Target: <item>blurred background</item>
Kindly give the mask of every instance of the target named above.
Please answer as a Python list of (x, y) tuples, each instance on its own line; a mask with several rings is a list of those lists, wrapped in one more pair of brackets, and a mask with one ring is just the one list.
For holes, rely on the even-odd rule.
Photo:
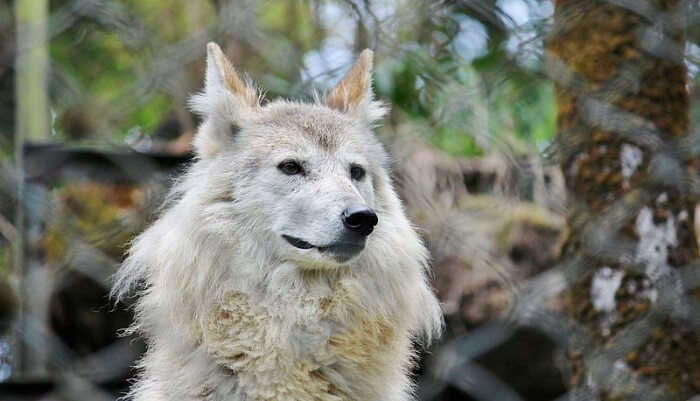
[(205, 43), (216, 40), (236, 66), (266, 90), (266, 98), (312, 99), (312, 93), (333, 87), (364, 47), (375, 50), (374, 86), (378, 97), (391, 106), (390, 115), (376, 131), (392, 155), (394, 180), (410, 215), (432, 252), (434, 287), (443, 304), (447, 327), (444, 338), (423, 354), (416, 375), (418, 400), (698, 400), (700, 392), (700, 177), (698, 173), (700, 146), (700, 3), (696, 0), (288, 0), (0, 0), (0, 400), (114, 400), (125, 390), (144, 345), (139, 338), (118, 335), (131, 321), (130, 305), (113, 305), (106, 294), (129, 240), (153, 219), (172, 179), (187, 165), (198, 118), (187, 109), (187, 97), (203, 87)]

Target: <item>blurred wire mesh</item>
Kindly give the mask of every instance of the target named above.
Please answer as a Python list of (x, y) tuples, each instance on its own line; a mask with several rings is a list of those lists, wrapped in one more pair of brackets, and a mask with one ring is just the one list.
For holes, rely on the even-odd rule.
[[(698, 86), (700, 79), (700, 4), (696, 1), (593, 1), (479, 0), (212, 1), (0, 0), (0, 336), (0, 399), (113, 400), (126, 388), (132, 365), (145, 346), (136, 339), (117, 335), (131, 321), (128, 305), (111, 306), (106, 296), (110, 276), (118, 267), (128, 240), (151, 220), (171, 180), (189, 160), (191, 139), (198, 120), (187, 109), (187, 96), (202, 86), (205, 42), (216, 39), (236, 64), (267, 91), (267, 96), (310, 99), (313, 91), (328, 88), (348, 69), (358, 51), (368, 46), (376, 51), (375, 90), (393, 110), (378, 134), (393, 155), (395, 180), (413, 221), (418, 225), (433, 254), (434, 286), (443, 303), (448, 326), (445, 337), (426, 354), (416, 375), (420, 400), (577, 400), (614, 399), (663, 400), (690, 399), (700, 391), (700, 297), (697, 243), (700, 218), (694, 209), (666, 220), (643, 209), (667, 188), (675, 188), (686, 204), (697, 205), (700, 187), (696, 169), (680, 169), (700, 153)], [(651, 56), (621, 66), (602, 83), (583, 74), (556, 42), (595, 9), (628, 12), (639, 51)], [(669, 139), (660, 127), (620, 106), (623, 97), (641, 91), (654, 57), (678, 66), (689, 103), (687, 109), (662, 111), (672, 120), (689, 119), (686, 130)], [(613, 196), (595, 188), (591, 194), (611, 203), (601, 211), (577, 193), (570, 179), (578, 172), (562, 169), (591, 151), (584, 136), (591, 130), (614, 132), (622, 145), (619, 166), (623, 191)], [(662, 272), (648, 271), (649, 261), (634, 258), (645, 247), (684, 248), (691, 261)], [(683, 333), (674, 347), (684, 350), (673, 373), (660, 375), (661, 362), (637, 363), (631, 354), (677, 355), (673, 349), (649, 350), (651, 338), (672, 338)], [(645, 300), (641, 317), (625, 321), (619, 297), (634, 293)], [(653, 235), (663, 225), (661, 239), (643, 243), (645, 232), (625, 232), (626, 224), (635, 220)], [(574, 44), (609, 43), (614, 53), (617, 37), (593, 34)], [(568, 130), (566, 96), (573, 97), (580, 124)], [(693, 228), (690, 248), (679, 239), (683, 220)], [(593, 58), (594, 70), (606, 75), (611, 66)], [(634, 172), (644, 162), (650, 173), (634, 182)], [(683, 331), (661, 323), (669, 319), (680, 322)], [(600, 263), (613, 259), (625, 268)]]

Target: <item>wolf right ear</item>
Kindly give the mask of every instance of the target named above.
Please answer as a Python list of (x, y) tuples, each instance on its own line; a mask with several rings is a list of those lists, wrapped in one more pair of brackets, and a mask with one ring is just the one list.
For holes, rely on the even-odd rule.
[(189, 104), (192, 110), (204, 116), (205, 120), (199, 128), (194, 140), (194, 146), (197, 153), (204, 157), (212, 156), (231, 141), (233, 135), (240, 129), (240, 125), (252, 116), (260, 106), (260, 98), (258, 92), (253, 85), (240, 77), (219, 46), (213, 42), (208, 42), (207, 47), (207, 55), (204, 91), (191, 97)]
[(382, 118), (387, 110), (383, 104), (375, 100), (372, 89), (372, 78), (373, 52), (368, 49), (364, 49), (361, 53), (357, 61), (335, 87), (326, 95), (325, 100), (326, 105), (334, 109), (357, 116), (358, 117), (370, 124)]
[(207, 67), (205, 80), (205, 91), (220, 90), (227, 90), (232, 97), (241, 102), (243, 106), (254, 108), (259, 107), (259, 97), (257, 92), (251, 84), (242, 80), (219, 46), (213, 42), (207, 43)]

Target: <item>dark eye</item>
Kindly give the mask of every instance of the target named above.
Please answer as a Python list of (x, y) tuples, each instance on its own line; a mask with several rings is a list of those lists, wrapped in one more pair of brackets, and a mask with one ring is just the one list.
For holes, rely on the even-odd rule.
[(356, 165), (352, 165), (350, 169), (351, 178), (358, 181), (363, 179), (365, 175), (366, 174), (365, 169), (360, 166)]
[(231, 124), (230, 127), (229, 126), (231, 136), (235, 136), (239, 133), (240, 129), (239, 125)]
[(287, 160), (282, 162), (277, 166), (279, 170), (288, 175), (295, 175), (303, 173), (303, 169), (299, 162), (292, 160)]

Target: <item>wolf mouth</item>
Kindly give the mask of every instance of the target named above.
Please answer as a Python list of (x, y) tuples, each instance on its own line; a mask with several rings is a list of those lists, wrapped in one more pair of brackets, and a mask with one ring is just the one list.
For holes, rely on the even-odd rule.
[(311, 244), (305, 241), (298, 238), (287, 235), (282, 235), (282, 236), (288, 243), (297, 248), (302, 249), (308, 249), (313, 248), (315, 247)]
[(323, 246), (315, 246), (308, 242), (288, 235), (282, 235), (283, 238), (291, 245), (297, 248), (305, 250), (307, 249), (316, 248), (321, 253), (326, 254), (330, 254), (339, 262), (345, 262), (361, 252), (365, 246), (365, 242), (364, 240), (356, 242), (339, 242)]

